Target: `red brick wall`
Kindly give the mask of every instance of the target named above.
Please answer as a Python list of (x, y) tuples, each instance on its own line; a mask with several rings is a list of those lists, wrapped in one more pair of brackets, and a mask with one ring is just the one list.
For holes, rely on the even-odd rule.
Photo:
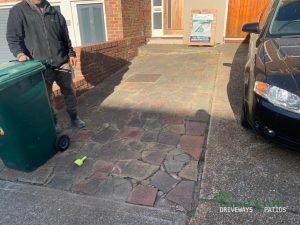
[(105, 0), (106, 17), (108, 38), (110, 40), (118, 40), (124, 38), (132, 37), (137, 36), (142, 36), (146, 35), (147, 37), (151, 37), (151, 0)]
[(145, 35), (148, 39), (149, 38), (152, 36), (152, 32), (151, 15), (151, 0), (141, 0), (142, 4), (141, 9), (143, 11), (144, 21), (144, 29)]
[(106, 21), (107, 32), (108, 36), (108, 40), (112, 41), (117, 40), (119, 40), (123, 38), (123, 27), (122, 14), (121, 10), (122, 10), (121, 4), (121, 0), (105, 0)]
[(124, 38), (134, 36), (144, 35), (144, 17), (142, 7), (143, 1), (139, 0), (122, 0), (122, 10), (123, 28), (123, 32)]
[[(75, 48), (77, 55), (79, 61), (75, 69), (75, 78), (74, 82), (76, 91), (77, 89), (77, 94), (80, 94), (84, 91), (98, 84), (105, 79), (125, 66), (129, 64), (132, 59), (138, 54), (138, 47), (146, 43), (145, 37), (140, 37), (138, 36), (116, 41), (111, 41), (95, 45), (91, 45), (82, 47)], [(56, 104), (58, 108), (63, 107), (63, 99), (59, 89), (53, 92), (56, 97)]]

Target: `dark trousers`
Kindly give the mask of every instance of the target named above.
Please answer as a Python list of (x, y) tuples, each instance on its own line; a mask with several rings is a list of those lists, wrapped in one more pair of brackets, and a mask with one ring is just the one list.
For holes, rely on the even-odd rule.
[(56, 117), (57, 111), (55, 105), (52, 88), (53, 86), (54, 80), (60, 88), (61, 92), (64, 97), (65, 104), (67, 109), (67, 111), (71, 117), (77, 114), (77, 102), (76, 95), (72, 78), (70, 63), (66, 63), (64, 64), (58, 68), (47, 68), (44, 74), (45, 81), (52, 110), (55, 122), (57, 121)]

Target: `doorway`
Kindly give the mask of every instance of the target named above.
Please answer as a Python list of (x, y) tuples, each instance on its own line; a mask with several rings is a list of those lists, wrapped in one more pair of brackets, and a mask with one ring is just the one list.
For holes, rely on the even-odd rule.
[(169, 37), (176, 36), (182, 37), (184, 28), (184, 0), (151, 0), (152, 24), (152, 37)]

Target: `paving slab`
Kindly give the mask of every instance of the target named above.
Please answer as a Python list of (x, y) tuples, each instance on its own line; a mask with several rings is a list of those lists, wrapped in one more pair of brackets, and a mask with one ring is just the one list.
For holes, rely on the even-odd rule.
[(157, 142), (159, 133), (159, 131), (152, 131), (146, 130), (141, 138), (141, 141), (144, 142)]
[(12, 169), (5, 167), (0, 173), (0, 179), (4, 180), (13, 181), (17, 181), (17, 180), (20, 176), (24, 176), (24, 173), (23, 172)]
[(194, 160), (189, 163), (189, 164), (185, 166), (179, 174), (180, 177), (183, 178), (194, 181), (197, 181), (198, 179), (198, 161), (194, 161)]
[(186, 164), (190, 161), (190, 157), (179, 149), (175, 149), (171, 151), (170, 151), (167, 156), (165, 162), (164, 160), (164, 165), (168, 173), (177, 173), (181, 171), (185, 165)]
[(180, 139), (180, 135), (176, 134), (177, 133), (167, 132), (161, 132), (159, 135), (158, 139), (158, 143), (164, 144), (167, 145), (171, 145), (176, 147), (178, 144)]
[(155, 186), (156, 187), (161, 191), (165, 193), (168, 193), (171, 189), (175, 187), (175, 186), (179, 181), (176, 179), (175, 179), (166, 173), (161, 171), (157, 173), (151, 178), (151, 185)]
[(124, 139), (131, 138), (140, 139), (140, 138), (142, 135), (144, 131), (143, 129), (132, 127), (124, 127), (126, 128), (121, 129), (119, 133), (115, 135), (114, 139)]
[(158, 190), (157, 188), (149, 187), (141, 185), (135, 186), (129, 198), (128, 203), (146, 206), (153, 206), (156, 199)]
[(38, 169), (32, 172), (28, 173), (24, 173), (20, 176), (18, 177), (18, 181), (25, 182), (33, 184), (41, 184), (39, 185), (45, 184), (52, 173), (53, 172), (53, 168), (51, 167), (39, 167)]
[(136, 160), (131, 160), (127, 161), (119, 161), (114, 167), (111, 173), (117, 176), (126, 177), (132, 178), (136, 180), (141, 181), (146, 179), (156, 172), (159, 168), (159, 166), (152, 165)]
[(48, 187), (68, 191), (70, 190), (73, 184), (73, 178), (69, 176), (62, 174), (55, 174), (51, 180), (51, 181), (48, 185)]
[(195, 160), (199, 160), (201, 156), (205, 139), (204, 136), (199, 136), (185, 135), (181, 137), (180, 143), (180, 147), (181, 147), (183, 151), (192, 156)]
[(142, 160), (147, 163), (154, 165), (160, 166), (164, 160), (167, 154), (167, 152), (163, 151), (143, 151), (142, 154)]
[(89, 178), (85, 180), (80, 181), (80, 182), (73, 185), (72, 190), (72, 191), (76, 193), (89, 194), (91, 195), (96, 193), (100, 188), (100, 184), (102, 181), (101, 179), (93, 177), (94, 178)]
[(189, 135), (203, 136), (204, 135), (207, 128), (207, 123), (202, 123), (194, 121), (186, 121), (185, 125), (186, 127), (186, 134)]
[(185, 163), (189, 162), (190, 160), (190, 159), (189, 155), (185, 154), (181, 149), (173, 149), (172, 151), (168, 152), (166, 159), (167, 161), (172, 160), (179, 161)]
[(106, 179), (102, 180), (102, 182), (100, 183), (98, 192), (95, 195), (103, 198), (117, 200), (121, 200), (125, 202), (129, 197), (132, 190), (132, 184), (127, 180), (122, 178), (116, 177), (109, 177)]
[(92, 136), (92, 140), (95, 142), (97, 142), (101, 144), (103, 144), (109, 141), (119, 132), (116, 128), (112, 127), (109, 127), (105, 129), (100, 132), (95, 134)]
[(166, 197), (167, 199), (180, 205), (186, 209), (186, 210), (190, 210), (192, 209), (193, 195), (195, 186), (195, 182), (189, 181), (182, 181), (172, 190), (168, 193)]
[(185, 134), (185, 128), (184, 124), (170, 124), (168, 125), (167, 125), (166, 129), (170, 131), (171, 132), (178, 134)]

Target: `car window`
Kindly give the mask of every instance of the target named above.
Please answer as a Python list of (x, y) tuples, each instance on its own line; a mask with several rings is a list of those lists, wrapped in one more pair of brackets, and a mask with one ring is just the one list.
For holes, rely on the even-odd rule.
[(269, 33), (275, 35), (283, 35), (300, 34), (300, 0), (281, 0), (277, 7), (272, 21), (271, 24)]
[(261, 15), (260, 14), (259, 23), (259, 27), (261, 31), (264, 27), (268, 18), (270, 11), (271, 13), (272, 6), (274, 1), (269, 1), (265, 7)]

